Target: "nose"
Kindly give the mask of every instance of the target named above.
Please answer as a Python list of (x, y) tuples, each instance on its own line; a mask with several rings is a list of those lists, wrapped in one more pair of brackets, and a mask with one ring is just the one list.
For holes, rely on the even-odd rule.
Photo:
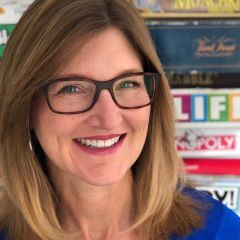
[(102, 90), (99, 96), (97, 101), (94, 106), (90, 111), (91, 115), (89, 119), (89, 122), (91, 126), (104, 129), (109, 130), (113, 129), (120, 125), (122, 121), (122, 115), (123, 109), (121, 109), (115, 104), (109, 91), (107, 90)]

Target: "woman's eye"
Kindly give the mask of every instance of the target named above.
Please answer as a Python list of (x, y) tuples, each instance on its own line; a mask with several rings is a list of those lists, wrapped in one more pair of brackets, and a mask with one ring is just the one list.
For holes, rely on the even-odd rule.
[(119, 88), (129, 88), (138, 87), (139, 84), (137, 82), (131, 81), (127, 81), (120, 83), (120, 84)]
[(79, 88), (75, 86), (67, 86), (63, 87), (58, 93), (61, 94), (69, 94), (79, 92)]

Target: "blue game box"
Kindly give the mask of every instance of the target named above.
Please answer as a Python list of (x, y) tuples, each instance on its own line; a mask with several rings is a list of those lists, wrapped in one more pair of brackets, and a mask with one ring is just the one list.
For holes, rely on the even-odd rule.
[(166, 71), (172, 74), (201, 73), (240, 73), (240, 20), (219, 20), (221, 19), (215, 20), (160, 20), (146, 22), (149, 28), (159, 56), (163, 64)]

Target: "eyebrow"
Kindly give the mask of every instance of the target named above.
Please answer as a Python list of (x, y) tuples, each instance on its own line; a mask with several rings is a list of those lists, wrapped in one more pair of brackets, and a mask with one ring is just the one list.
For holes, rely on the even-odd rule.
[[(91, 79), (93, 79), (85, 75), (81, 74), (64, 74), (62, 75), (57, 75), (57, 79), (65, 79), (78, 78)], [(132, 68), (134, 69), (130, 69), (124, 70), (117, 74), (114, 78), (115, 78), (129, 74), (135, 73), (139, 73), (143, 72), (143, 69), (142, 69)]]

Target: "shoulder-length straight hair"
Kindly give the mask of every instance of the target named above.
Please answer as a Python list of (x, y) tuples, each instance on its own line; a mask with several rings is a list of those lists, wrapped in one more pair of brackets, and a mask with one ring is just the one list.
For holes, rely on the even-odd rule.
[(77, 48), (81, 48), (88, 39), (110, 27), (114, 27), (122, 31), (141, 57), (142, 63), (146, 71), (159, 72), (162, 76), (155, 101), (152, 107), (148, 134), (144, 148), (138, 160), (133, 167), (134, 181), (135, 220), (133, 228), (137, 229), (142, 239), (157, 239), (161, 236), (168, 236), (173, 233), (184, 234), (190, 232), (193, 227), (199, 225), (201, 221), (194, 209), (194, 203), (180, 192), (182, 185), (182, 163), (175, 150), (174, 135), (174, 122), (173, 105), (169, 87), (146, 26), (134, 7), (124, 0), (36, 0), (24, 14), (9, 40), (1, 63), (0, 74), (0, 94), (1, 98), (0, 111), (0, 166), (5, 185), (6, 193), (0, 204), (1, 227), (10, 233), (10, 239), (42, 239), (57, 240), (66, 239), (56, 212), (58, 204), (57, 198), (41, 162), (31, 150), (29, 146), (31, 135), (29, 128), (30, 124), (30, 109), (33, 96), (46, 82), (55, 76), (59, 68), (67, 62), (74, 54)]

